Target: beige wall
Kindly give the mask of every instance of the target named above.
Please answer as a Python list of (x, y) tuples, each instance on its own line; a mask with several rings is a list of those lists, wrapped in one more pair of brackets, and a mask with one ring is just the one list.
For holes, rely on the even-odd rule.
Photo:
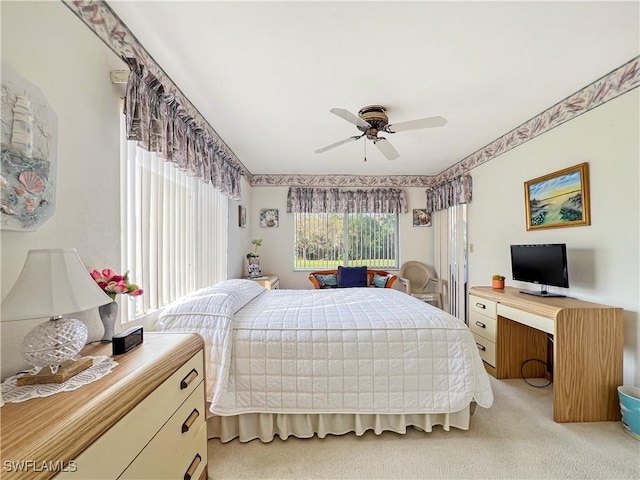
[[(227, 278), (240, 278), (247, 275), (245, 268), (244, 261), (245, 256), (251, 246), (251, 239), (256, 237), (251, 237), (251, 228), (252, 224), (250, 211), (251, 201), (251, 187), (244, 176), (241, 183), (242, 198), (238, 201), (234, 200), (229, 200), (229, 232), (228, 239)], [(242, 206), (247, 208), (247, 227), (239, 227), (238, 206)]]
[[(293, 271), (294, 231), (293, 214), (286, 213), (287, 187), (253, 187), (250, 193), (250, 208), (248, 212), (248, 227), (250, 231), (250, 237), (244, 246), (242, 257), (249, 251), (251, 238), (262, 238), (264, 242), (259, 251), (261, 259), (261, 268), (263, 272), (277, 274), (280, 278), (281, 288), (294, 288), (307, 289), (313, 287), (308, 280), (308, 272), (298, 271)], [(415, 260), (433, 264), (433, 229), (429, 227), (413, 227), (411, 210), (415, 208), (424, 208), (426, 202), (425, 188), (407, 188), (409, 213), (400, 215), (400, 263), (410, 260)], [(259, 211), (263, 208), (277, 208), (279, 212), (279, 228), (260, 228), (259, 223)]]
[[(473, 170), (474, 198), (469, 207), (468, 242), (474, 246), (469, 256), (469, 285), (489, 285), (492, 273), (501, 273), (507, 277), (506, 285), (535, 289), (535, 285), (511, 281), (509, 244), (521, 243), (567, 243), (570, 289), (551, 289), (581, 299), (625, 308), (624, 384), (640, 384), (639, 352), (640, 270), (639, 170), (640, 148), (639, 93), (637, 89), (560, 126)], [(591, 226), (526, 231), (523, 182), (583, 162), (589, 162), (590, 176)]]
[[(40, 89), (58, 116), (57, 187), (55, 215), (36, 232), (1, 231), (1, 297), (5, 297), (16, 281), (29, 249), (75, 247), (87, 268), (120, 267), (119, 136), (119, 91), (109, 80), (109, 70), (123, 68), (122, 62), (60, 2), (1, 2), (2, 66), (10, 68)], [(26, 332), (45, 319), (0, 324), (1, 331), (2, 379), (24, 367), (20, 350), (20, 343)], [(90, 339), (98, 339), (103, 335), (96, 309), (79, 316), (90, 325)]]

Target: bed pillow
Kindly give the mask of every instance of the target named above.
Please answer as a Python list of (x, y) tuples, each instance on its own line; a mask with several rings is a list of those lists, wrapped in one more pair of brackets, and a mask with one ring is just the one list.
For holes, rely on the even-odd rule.
[(260, 294), (266, 291), (264, 287), (258, 283), (252, 280), (242, 279), (232, 279), (219, 282), (213, 287), (216, 295), (223, 294), (228, 296), (233, 303), (234, 307), (234, 313)]
[(367, 287), (367, 266), (357, 267), (346, 267), (338, 266), (338, 286), (343, 288), (356, 287)]
[(212, 286), (203, 288), (188, 294), (175, 302), (180, 303), (187, 303), (205, 297), (210, 299), (206, 302), (213, 303), (228, 302), (234, 313), (260, 294), (267, 290), (263, 286), (253, 280), (241, 279), (231, 279), (218, 282)]
[(386, 286), (389, 280), (390, 276), (387, 275), (385, 276), (377, 274), (374, 274), (373, 279), (373, 283), (374, 287), (382, 288), (386, 288)]
[(330, 274), (315, 274), (314, 276), (318, 282), (320, 288), (336, 288), (338, 285), (337, 274), (334, 273)]

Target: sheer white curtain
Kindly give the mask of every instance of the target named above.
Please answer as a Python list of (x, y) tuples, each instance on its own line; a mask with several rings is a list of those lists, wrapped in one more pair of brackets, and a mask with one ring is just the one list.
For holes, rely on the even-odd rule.
[(435, 268), (440, 278), (444, 281), (443, 302), (444, 309), (461, 320), (466, 321), (467, 267), (468, 263), (467, 254), (467, 211), (466, 204), (461, 204), (431, 213), (434, 230)]
[(132, 321), (138, 316), (162, 307), (188, 293), (226, 278), (227, 260), (228, 200), (214, 187), (186, 174), (156, 155), (137, 146), (135, 141), (126, 141), (123, 120), (121, 134), (121, 184), (122, 264), (124, 269), (130, 271), (130, 280), (144, 288), (144, 295), (122, 303), (122, 322)]

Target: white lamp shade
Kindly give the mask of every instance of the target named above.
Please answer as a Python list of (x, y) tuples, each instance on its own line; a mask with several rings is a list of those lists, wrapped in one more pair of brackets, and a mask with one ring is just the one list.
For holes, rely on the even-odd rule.
[(52, 317), (87, 310), (113, 301), (102, 290), (92, 278), (82, 263), (75, 249), (46, 249), (29, 251), (22, 272), (12, 289), (2, 303), (0, 313), (2, 321), (12, 321), (35, 318)]

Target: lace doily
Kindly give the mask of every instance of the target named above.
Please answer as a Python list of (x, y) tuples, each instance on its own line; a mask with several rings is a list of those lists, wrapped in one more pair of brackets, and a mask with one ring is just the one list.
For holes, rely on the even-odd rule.
[(46, 397), (64, 391), (71, 391), (93, 382), (109, 374), (118, 363), (110, 357), (104, 356), (94, 356), (92, 366), (60, 384), (44, 384), (17, 386), (17, 379), (26, 374), (19, 374), (8, 378), (1, 384), (2, 394), (2, 398), (5, 403), (19, 403), (33, 398)]

